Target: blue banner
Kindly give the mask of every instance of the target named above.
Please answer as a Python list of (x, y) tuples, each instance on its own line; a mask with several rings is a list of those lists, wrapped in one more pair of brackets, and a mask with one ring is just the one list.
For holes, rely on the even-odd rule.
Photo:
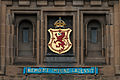
[(39, 74), (43, 73), (56, 74), (71, 74), (75, 73), (80, 74), (98, 74), (98, 67), (82, 68), (45, 68), (41, 67), (37, 68), (28, 67), (24, 67), (23, 72), (23, 74)]

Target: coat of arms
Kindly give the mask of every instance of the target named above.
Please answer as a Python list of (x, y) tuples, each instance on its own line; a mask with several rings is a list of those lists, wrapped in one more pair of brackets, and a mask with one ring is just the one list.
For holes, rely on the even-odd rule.
[(66, 25), (64, 21), (60, 19), (62, 18), (60, 17), (59, 16), (59, 20), (56, 21), (54, 25), (55, 27), (55, 29), (50, 28), (48, 31), (49, 31), (51, 39), (50, 37), (50, 40), (48, 44), (48, 48), (49, 46), (50, 50), (56, 53), (61, 54), (66, 52), (70, 50), (72, 46), (72, 44), (69, 38), (70, 34), (72, 30), (70, 28), (64, 29)]

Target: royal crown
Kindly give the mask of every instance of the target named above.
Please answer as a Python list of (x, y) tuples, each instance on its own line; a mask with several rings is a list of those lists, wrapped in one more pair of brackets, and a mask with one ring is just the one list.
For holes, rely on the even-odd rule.
[(61, 28), (59, 27), (63, 28), (67, 25), (66, 24), (62, 19), (61, 21), (61, 17), (59, 17), (59, 21), (58, 19), (54, 24), (54, 25), (57, 29), (58, 27)]

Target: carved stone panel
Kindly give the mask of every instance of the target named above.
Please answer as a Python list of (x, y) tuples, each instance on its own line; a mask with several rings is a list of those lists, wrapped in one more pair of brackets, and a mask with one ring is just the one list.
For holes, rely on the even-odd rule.
[[(45, 23), (43, 29), (44, 32), (42, 33), (46, 36), (42, 37), (44, 38), (45, 45), (44, 43), (44, 51), (43, 49), (44, 53), (43, 51), (44, 55), (43, 53), (44, 57), (44, 63), (50, 63), (57, 65), (54, 63), (68, 63), (68, 65), (70, 65), (69, 63), (74, 63), (76, 62), (76, 58), (75, 55), (77, 55), (77, 51), (75, 51), (76, 47), (77, 47), (76, 44), (76, 38), (78, 37), (75, 37), (75, 33), (77, 33), (75, 27), (76, 27), (75, 22), (76, 24), (75, 18), (76, 20), (75, 12), (58, 12), (60, 13), (56, 12), (44, 12), (44, 17), (45, 21), (44, 19)], [(52, 30), (63, 30), (64, 31), (68, 29), (68, 33), (70, 29), (71, 31), (68, 35), (66, 31), (64, 35), (68, 37), (64, 37), (62, 39), (61, 38), (59, 42), (58, 37), (59, 37), (58, 35), (60, 34), (53, 34), (55, 33), (51, 34), (53, 33), (49, 31)], [(70, 47), (70, 49), (69, 50), (65, 49), (67, 44), (71, 44), (68, 46), (66, 47), (68, 48)], [(56, 48), (52, 47), (52, 50), (50, 46), (50, 45), (54, 45), (55, 47)], [(62, 21), (62, 25), (61, 23), (59, 24), (60, 21)], [(64, 28), (63, 26), (61, 27), (59, 26), (64, 25)], [(58, 27), (54, 26), (56, 25), (60, 27)], [(59, 52), (55, 52), (55, 50), (57, 51)], [(60, 44), (64, 43), (63, 44), (63, 45)], [(60, 48), (59, 49), (59, 50), (56, 49)], [(57, 64), (60, 65), (62, 64)], [(52, 41), (53, 39), (53, 43)], [(64, 44), (65, 42), (65, 46)], [(48, 65), (50, 64), (46, 64)], [(71, 45), (71, 48), (70, 46)]]

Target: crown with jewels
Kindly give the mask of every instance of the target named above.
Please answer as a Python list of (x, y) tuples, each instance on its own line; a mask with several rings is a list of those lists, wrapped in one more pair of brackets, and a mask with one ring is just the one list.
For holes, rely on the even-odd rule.
[(61, 17), (59, 17), (59, 21), (58, 19), (54, 24), (54, 25), (56, 28), (60, 27), (64, 28), (66, 25), (66, 24), (62, 19), (61, 21)]

